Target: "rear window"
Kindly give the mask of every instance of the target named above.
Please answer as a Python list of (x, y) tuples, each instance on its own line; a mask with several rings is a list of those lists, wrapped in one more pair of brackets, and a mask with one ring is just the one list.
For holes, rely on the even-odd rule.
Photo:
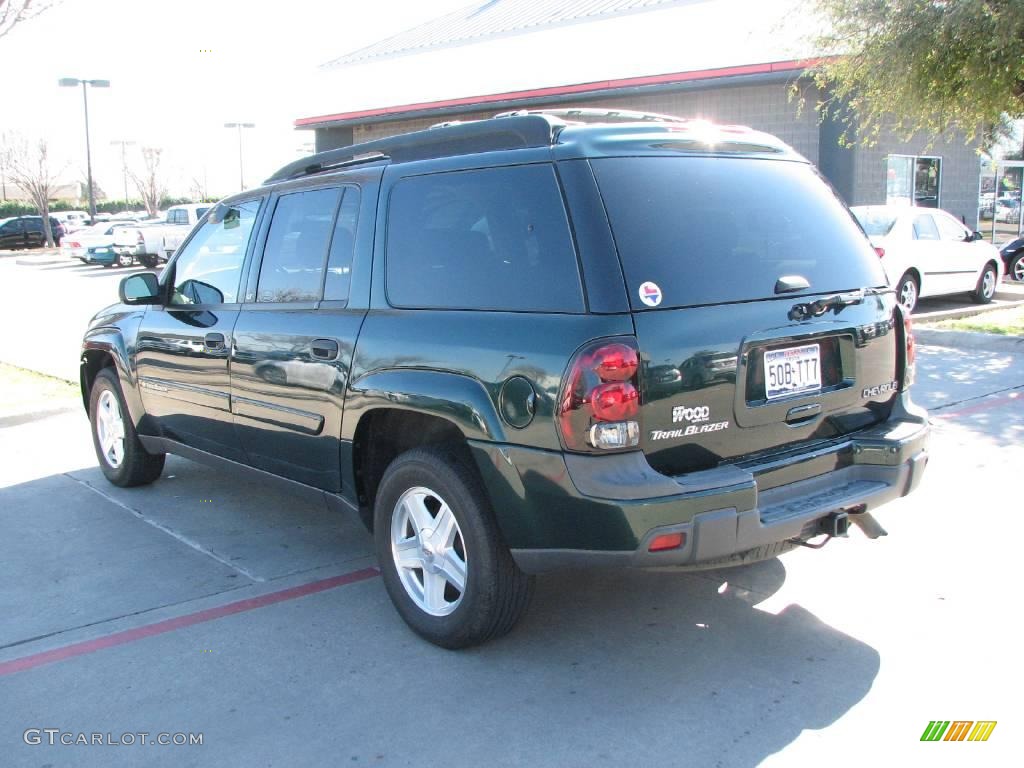
[[(776, 281), (783, 276), (802, 276), (810, 283), (810, 293), (833, 292), (887, 284), (871, 246), (839, 198), (814, 170), (802, 163), (731, 158), (689, 158), (647, 157), (602, 159), (591, 161), (605, 202), (635, 309), (675, 307), (773, 298)], [(646, 302), (639, 300), (642, 287)]]
[(388, 215), (386, 284), (389, 303), (397, 307), (557, 312), (582, 312), (583, 298), (577, 260), (557, 179), (551, 165), (542, 164), (444, 173), (407, 178), (397, 183), (392, 192)]
[(888, 235), (892, 229), (896, 221), (896, 216), (883, 210), (859, 208), (852, 209), (852, 211), (858, 220), (867, 235), (880, 237)]

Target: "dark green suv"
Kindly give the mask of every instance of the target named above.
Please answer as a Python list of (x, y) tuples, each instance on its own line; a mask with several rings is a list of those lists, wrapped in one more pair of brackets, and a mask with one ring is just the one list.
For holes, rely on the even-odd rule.
[(478, 643), (508, 631), (528, 605), (535, 573), (554, 568), (596, 565), (716, 567), (767, 558), (822, 536), (843, 536), (850, 521), (873, 537), (884, 533), (870, 515), (877, 506), (912, 491), (926, 466), (927, 416), (907, 396), (914, 365), (914, 340), (872, 248), (845, 206), (809, 163), (775, 138), (740, 127), (641, 115), (617, 123), (578, 109), (572, 113), (518, 113), (440, 127), (317, 154), (282, 168), (264, 186), (223, 200), (198, 224), (159, 277), (139, 273), (122, 281), (120, 302), (97, 314), (84, 339), (80, 378), (101, 468), (112, 483), (128, 487), (156, 480), (167, 452), (272, 476), (360, 516), (374, 534), (386, 588), (403, 618), (424, 638), (451, 649)]

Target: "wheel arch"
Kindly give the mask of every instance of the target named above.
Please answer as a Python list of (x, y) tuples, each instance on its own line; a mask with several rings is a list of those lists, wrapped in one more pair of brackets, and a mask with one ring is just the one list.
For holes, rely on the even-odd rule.
[(351, 444), (351, 460), (344, 462), (343, 472), (354, 491), (363, 521), (372, 531), (372, 511), (377, 489), (387, 467), (398, 455), (413, 448), (431, 445), (447, 445), (474, 473), (478, 471), (467, 441), (504, 442), (505, 434), (491, 398), (481, 383), (474, 379), (459, 374), (430, 371), (400, 369), (370, 373), (354, 382), (347, 397), (343, 443)]
[(123, 338), (118, 329), (98, 328), (87, 333), (84, 341), (80, 364), (80, 385), (84, 408), (88, 411), (92, 386), (97, 374), (105, 368), (112, 368), (116, 374), (132, 420), (137, 430), (145, 415), (145, 411)]

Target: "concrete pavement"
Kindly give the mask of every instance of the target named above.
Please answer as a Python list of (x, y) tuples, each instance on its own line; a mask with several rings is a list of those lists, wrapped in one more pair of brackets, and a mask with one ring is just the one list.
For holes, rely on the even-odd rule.
[[(98, 468), (76, 391), (25, 377), (1, 378), (9, 410), (0, 410), (0, 737), (0, 766), (238, 765), (658, 766), (948, 765), (1017, 766), (1024, 742), (1019, 703), (1015, 514), (1020, 505), (1016, 481), (1024, 450), (1024, 356), (1011, 349), (961, 347), (952, 336), (919, 346), (916, 399), (933, 410), (932, 458), (922, 488), (878, 514), (890, 536), (870, 542), (856, 532), (819, 552), (803, 549), (754, 567), (698, 573), (619, 571), (569, 572), (542, 577), (530, 613), (510, 636), (478, 649), (452, 654), (423, 643), (400, 622), (375, 574), (370, 537), (353, 521), (266, 486), (170, 457), (162, 480), (147, 488), (124, 490), (107, 485)], [(126, 741), (124, 734), (202, 734), (202, 745), (25, 743), (28, 728)], [(921, 743), (923, 728), (934, 719), (996, 719), (998, 726), (986, 743)], [(5, 339), (18, 324), (3, 300)]]

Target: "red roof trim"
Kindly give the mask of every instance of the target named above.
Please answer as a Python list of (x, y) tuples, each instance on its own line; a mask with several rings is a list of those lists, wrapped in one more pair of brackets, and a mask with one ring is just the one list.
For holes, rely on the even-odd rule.
[(513, 100), (526, 100), (535, 98), (577, 94), (623, 88), (679, 83), (696, 80), (790, 71), (808, 69), (822, 62), (823, 58), (815, 58), (712, 69), (610, 80), (484, 95), (356, 111), (297, 119), (294, 123), (296, 127), (307, 127), (326, 123), (395, 115), (429, 109), (437, 109), (464, 106), (469, 107)]

